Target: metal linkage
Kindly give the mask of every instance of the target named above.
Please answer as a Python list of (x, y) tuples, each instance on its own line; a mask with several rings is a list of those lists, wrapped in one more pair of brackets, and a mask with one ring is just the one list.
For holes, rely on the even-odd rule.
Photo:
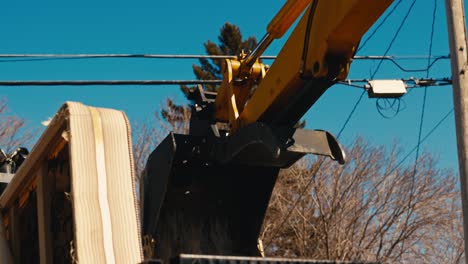
[(7, 154), (0, 148), (0, 194), (3, 192), (7, 185), (12, 179), (15, 173), (19, 167), (24, 161), (27, 157), (29, 153), (26, 148), (18, 148), (13, 153)]
[(18, 148), (10, 154), (6, 154), (1, 148), (0, 151), (0, 173), (15, 173), (20, 166), (28, 156), (29, 152), (26, 148)]

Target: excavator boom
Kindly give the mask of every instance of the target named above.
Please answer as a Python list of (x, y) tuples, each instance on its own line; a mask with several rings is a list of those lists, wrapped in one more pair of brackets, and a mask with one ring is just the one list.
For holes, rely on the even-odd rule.
[[(394, 0), (289, 0), (268, 25), (266, 35), (252, 52), (239, 54), (238, 59), (225, 61), (222, 87), (216, 92), (205, 91), (201, 86), (190, 91), (192, 111), (189, 134), (170, 133), (151, 154), (139, 182), (140, 198), (137, 202), (129, 122), (121, 111), (90, 107), (70, 102), (64, 105), (48, 125), (45, 132), (29, 156), (25, 148), (8, 155), (0, 150), (0, 176), (13, 177), (6, 187), (0, 183), (0, 261), (20, 263), (50, 263), (54, 262), (111, 263), (207, 264), (212, 263), (246, 264), (321, 263), (316, 261), (261, 258), (263, 251), (258, 240), (270, 198), (280, 170), (288, 167), (307, 154), (327, 156), (341, 164), (345, 163), (345, 154), (337, 140), (331, 133), (321, 130), (308, 130), (297, 127), (297, 123), (326, 90), (339, 80), (345, 79), (361, 38)], [(259, 58), (273, 40), (282, 37), (302, 13), (301, 17), (272, 66), (268, 67), (260, 62)]]
[(306, 10), (304, 15), (279, 54), (277, 58), (260, 83), (239, 117), (240, 127), (258, 121), (279, 124), (295, 124), (321, 95), (324, 91), (338, 80), (344, 80), (347, 76), (351, 62), (361, 38), (366, 32), (394, 0), (357, 0), (335, 1), (316, 1)]
[[(189, 135), (169, 134), (150, 156), (142, 179), (143, 225), (143, 235), (150, 241), (155, 241), (154, 257), (167, 261), (182, 254), (199, 254), (245, 256), (255, 257), (260, 255), (257, 245), (257, 241), (269, 200), (280, 169), (288, 167), (307, 154), (315, 154), (327, 156), (341, 163), (345, 163), (345, 154), (334, 136), (323, 130), (307, 130), (296, 127), (297, 122), (325, 91), (337, 81), (346, 78), (354, 54), (361, 38), (393, 1), (389, 0), (364, 0), (300, 1), (289, 0), (267, 27), (267, 33), (256, 49), (249, 54), (240, 53), (237, 60), (226, 60), (223, 72), (223, 83), (217, 93), (204, 91), (202, 87), (191, 91), (190, 96), (193, 102)], [(273, 40), (282, 36), (302, 12), (302, 17), (270, 69), (257, 59)]]
[[(271, 43), (272, 39), (282, 36), (291, 24), (301, 8), (306, 9), (303, 16), (274, 62), (258, 83), (255, 91), (250, 98), (240, 97), (235, 96), (236, 104), (234, 106), (231, 94), (237, 95), (253, 88), (243, 84), (258, 76), (246, 77), (242, 84), (234, 77), (238, 74), (235, 67), (228, 66), (234, 64), (232, 60), (227, 61), (223, 86), (218, 91), (216, 119), (224, 121), (229, 121), (234, 129), (259, 121), (274, 124), (294, 125), (328, 88), (338, 80), (344, 80), (347, 76), (352, 59), (362, 37), (366, 32), (394, 0), (382, 0), (310, 1), (291, 1), (287, 2), (283, 8), (268, 26), (268, 33), (259, 46), (264, 46), (264, 43)], [(248, 56), (245, 60), (240, 60), (241, 78), (247, 70), (243, 68), (243, 64), (249, 64), (252, 59)], [(231, 108), (236, 108), (238, 113), (232, 113)], [(234, 76), (231, 81), (226, 81), (230, 75)], [(257, 65), (259, 69), (265, 66)], [(261, 54), (255, 53), (256, 58)], [(227, 72), (232, 68), (232, 73)]]

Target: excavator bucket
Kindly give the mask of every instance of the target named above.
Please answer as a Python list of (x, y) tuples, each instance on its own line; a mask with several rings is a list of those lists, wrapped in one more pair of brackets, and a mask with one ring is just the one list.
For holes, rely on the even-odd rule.
[[(217, 94), (198, 87), (190, 94), (193, 104), (189, 135), (169, 134), (150, 156), (142, 180), (142, 201), (143, 223), (142, 228), (147, 256), (161, 259), (165, 263), (184, 254), (247, 256), (253, 257), (258, 256), (257, 241), (267, 207), (279, 170), (288, 167), (306, 154), (315, 154), (329, 157), (344, 164), (345, 155), (336, 139), (327, 131), (299, 129), (294, 126), (327, 89), (338, 81), (346, 78), (354, 54), (361, 38), (365, 33), (393, 1), (389, 0), (321, 1), (296, 1), (290, 0), (268, 26), (268, 32), (258, 45), (246, 58), (242, 52), (237, 60), (227, 60), (222, 72), (223, 82)], [(294, 21), (300, 13), (304, 14), (271, 67), (267, 67), (256, 60), (274, 39), (280, 37)], [(201, 263), (201, 259), (185, 258), (189, 263)], [(307, 12), (301, 11), (308, 6)]]
[(203, 118), (213, 105), (216, 94), (205, 92), (200, 88), (192, 94), (194, 103), (189, 136), (170, 133), (160, 144), (149, 157), (142, 179), (141, 193), (143, 230), (143, 236), (155, 243), (147, 243), (146, 248), (153, 248), (146, 256), (158, 258), (166, 262), (182, 253), (195, 254), (244, 256), (258, 256), (257, 241), (267, 207), (279, 170), (289, 166), (308, 153), (326, 155), (344, 164), (344, 154), (335, 138), (327, 132), (275, 127), (259, 122), (241, 128), (231, 135), (218, 124), (209, 122)]

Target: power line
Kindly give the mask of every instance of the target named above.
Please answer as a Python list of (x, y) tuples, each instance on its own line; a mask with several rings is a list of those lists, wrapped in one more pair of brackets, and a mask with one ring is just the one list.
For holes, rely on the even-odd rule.
[[(408, 10), (398, 28), (388, 46), (384, 54), (384, 56), (388, 55), (388, 54), (390, 50), (393, 46), (401, 31), (413, 9), (417, 0), (414, 0), (410, 6)], [(373, 79), (378, 72), (384, 60), (382, 59), (381, 59), (378, 64), (374, 72), (371, 76), (371, 79)]]
[[(426, 141), (443, 123), (454, 111), (454, 108), (453, 108), (447, 112), (436, 124), (420, 141), (420, 143), (422, 143)], [(403, 164), (406, 159), (410, 157), (413, 152), (416, 151), (416, 150), (418, 146), (417, 145), (411, 149), (408, 154), (397, 163), (392, 169), (389, 174), (393, 173), (397, 168)]]
[(363, 49), (366, 45), (374, 36), (385, 23), (387, 20), (394, 12), (402, 2), (402, 0), (399, 0), (387, 14), (375, 28), (368, 36), (363, 42), (363, 44), (358, 48), (358, 52)]
[[(315, 173), (311, 176), (309, 181), (302, 191), (300, 195), (295, 202), (292, 207), (288, 212), (283, 220), (280, 225), (279, 229), (284, 225), (292, 214), (292, 213), (297, 206), (299, 202), (305, 194), (310, 185), (314, 180), (317, 173), (320, 169), (324, 162), (323, 159), (319, 161), (318, 167)], [(345, 122), (337, 135), (339, 139), (342, 133), (349, 123), (357, 108), (364, 97), (365, 89), (361, 94), (350, 113), (345, 121)], [(416, 0), (414, 1), (408, 13), (405, 17), (397, 31), (394, 37), (390, 43), (384, 55), (384, 56), (388, 55), (389, 51), (396, 39), (401, 29), (413, 7)], [(389, 16), (388, 14), (384, 19), (384, 20), (364, 43), (364, 46), (367, 42), (376, 32)], [(373, 79), (384, 59), (381, 59), (378, 66), (375, 71), (371, 78)], [(390, 13), (391, 15), (396, 8), (395, 6)], [(398, 6), (401, 2), (401, 0), (395, 5)]]
[[(93, 54), (69, 54), (47, 53), (28, 54), (26, 53), (19, 53), (15, 54), (0, 54), (0, 59), (21, 58), (59, 58), (66, 59), (81, 58), (85, 59), (114, 58), (135, 58), (158, 59), (198, 59), (202, 58), (209, 59), (236, 59), (238, 56), (228, 55), (211, 55), (189, 54), (115, 54), (111, 53)], [(362, 55), (358, 56), (354, 56), (353, 59), (358, 60), (379, 60), (383, 58), (385, 59), (406, 60), (417, 60), (426, 59), (430, 56), (421, 55), (410, 56), (402, 55), (378, 56), (376, 55)], [(276, 59), (277, 55), (266, 55), (259, 57), (263, 59)], [(432, 56), (429, 58), (433, 59), (441, 57), (450, 58), (447, 56), (441, 55), (439, 56)]]
[[(405, 82), (407, 89), (414, 88), (434, 86), (447, 86), (452, 84), (452, 80), (447, 77), (445, 78), (403, 78), (398, 80)], [(367, 86), (369, 82), (373, 80), (370, 79), (348, 79), (348, 80), (336, 82), (339, 84), (363, 89), (367, 90), (371, 87)]]
[[(284, 219), (281, 223), (280, 227), (285, 224), (291, 215), (297, 205), (302, 198), (306, 191), (308, 187), (313, 181), (317, 172), (319, 171), (324, 161), (319, 161), (317, 170), (314, 175), (312, 175), (306, 187), (297, 199), (293, 206), (286, 215)], [(365, 89), (361, 94), (350, 113), (345, 121), (342, 127), (337, 136), (338, 139), (346, 127), (349, 123), (357, 108), (364, 97)], [(393, 45), (408, 17), (416, 1), (414, 0), (407, 13), (395, 34), (386, 51), (384, 56), (386, 56)], [(367, 42), (376, 32), (390, 15), (396, 8), (395, 6), (388, 15), (385, 17), (383, 22), (376, 28), (369, 38), (363, 43), (364, 46)], [(378, 71), (383, 61), (382, 59), (381, 59), (375, 71), (372, 75), (371, 79), (373, 79)], [(401, 0), (395, 5), (398, 6), (401, 2)]]
[(430, 55), (432, 56), (426, 55), (388, 55), (384, 56), (380, 55), (376, 56), (370, 55), (357, 55), (352, 58), (355, 60), (377, 60), (384, 59), (405, 60), (427, 60), (428, 58), (433, 59), (441, 58), (442, 59), (450, 59), (450, 55)]
[[(421, 142), (421, 138), (424, 120), (425, 112), (427, 97), (427, 89), (424, 90), (424, 91), (422, 108), (421, 113), (417, 144), (415, 160), (413, 174), (413, 179), (417, 172), (419, 155), (420, 151)], [(436, 19), (437, 5), (437, 0), (434, 0), (434, 5), (432, 17), (431, 31), (429, 45), (429, 58), (432, 54), (432, 52), (434, 35)], [(430, 59), (428, 59), (427, 64), (428, 66), (426, 74), (426, 77), (428, 77), (430, 72), (429, 66), (431, 63)]]
[(426, 74), (426, 78), (430, 77), (429, 76), (430, 70), (430, 66), (434, 64), (430, 62), (432, 61), (431, 60), (433, 49), (433, 45), (435, 30), (436, 19), (437, 7), (437, 0), (434, 0), (434, 5), (432, 17), (431, 32), (430, 36), (429, 51), (429, 55), (427, 59), (427, 65), (428, 65)]
[[(132, 85), (179, 85), (184, 84), (188, 85), (205, 84), (221, 84), (222, 80), (217, 79), (215, 80), (0, 80), (0, 86), (88, 86), (111, 85), (119, 86)], [(443, 78), (435, 79), (431, 78), (423, 79), (417, 79), (412, 78), (408, 79), (400, 79), (408, 84), (407, 88), (411, 88), (433, 86), (442, 86), (451, 84), (451, 80), (447, 78)], [(365, 79), (349, 79), (338, 83), (345, 85), (365, 89), (364, 93), (368, 88), (366, 84), (371, 80)], [(355, 83), (362, 83), (359, 85)]]
[[(0, 54), (0, 63), (25, 62), (57, 61), (58, 60), (73, 60), (96, 59), (214, 59), (212, 60), (221, 59), (236, 59), (238, 56), (220, 55), (188, 55), (166, 54)], [(261, 59), (266, 60), (274, 60), (277, 56), (262, 56)]]
[(366, 92), (365, 89), (360, 95), (358, 99), (354, 105), (351, 111), (346, 119), (339, 132), (337, 135), (338, 140), (339, 139), (347, 126), (349, 123), (352, 117), (356, 111), (362, 100), (363, 99)]
[[(224, 55), (201, 55), (179, 54), (56, 54), (48, 53), (46, 54), (0, 54), (0, 58), (4, 59), (13, 58), (35, 58), (58, 59), (88, 59), (111, 58), (133, 58), (156, 59), (199, 59), (203, 58), (208, 59), (234, 59), (238, 56)], [(275, 59), (277, 56), (262, 56), (261, 59)]]
[(134, 85), (180, 85), (185, 84), (185, 85), (208, 84), (220, 84), (223, 82), (220, 80), (33, 80), (31, 81), (16, 80), (12, 81), (0, 81), (0, 86), (86, 86), (109, 85), (119, 86)]
[[(236, 56), (222, 55), (189, 55), (167, 54), (0, 54), (0, 63), (17, 62), (34, 62), (58, 60), (70, 60), (93, 59), (236, 59)], [(382, 56), (369, 55), (365, 56), (357, 56), (353, 57), (353, 60), (388, 60), (404, 72), (418, 72), (426, 70), (424, 69), (407, 69), (397, 62), (399, 60), (424, 60), (428, 59), (428, 56)], [(451, 58), (445, 54), (440, 56), (434, 56), (429, 59), (433, 59), (433, 64), (440, 60)], [(278, 57), (273, 55), (259, 57), (264, 60), (273, 60)]]
[[(315, 171), (311, 177), (305, 188), (301, 191), (301, 195), (295, 202), (292, 207), (288, 212), (284, 220), (280, 224), (278, 230), (285, 224), (300, 201), (300, 200), (305, 194), (305, 193), (310, 186), (325, 160), (325, 159), (321, 158), (318, 162), (318, 167)], [(447, 112), (431, 129), (421, 140), (420, 143), (422, 143), (426, 141), (444, 122), (454, 111), (453, 107), (452, 109)], [(411, 156), (411, 154), (417, 149), (416, 145), (405, 157), (398, 162), (396, 166), (391, 169), (389, 174), (392, 174), (398, 167), (402, 165), (407, 158)], [(267, 247), (270, 246), (269, 242), (278, 236), (278, 235), (273, 237), (268, 243), (267, 241)]]
[(419, 156), (421, 141), (422, 132), (424, 121), (425, 111), (427, 99), (427, 89), (425, 89), (424, 92), (423, 98), (423, 102), (421, 112), (419, 127), (418, 138), (416, 152), (414, 167), (413, 173), (413, 177), (416, 175), (417, 171), (417, 167)]
[[(166, 54), (0, 54), (0, 63), (10, 63), (33, 62), (53, 61), (70, 60), (106, 59), (211, 59), (215, 60), (222, 59), (236, 59), (236, 56), (222, 55), (188, 55)], [(428, 69), (412, 69), (404, 67), (401, 63), (397, 62), (400, 60), (424, 60), (431, 59), (432, 63), (427, 67), (432, 68), (435, 64), (441, 60), (445, 60), (450, 59), (450, 56), (444, 55), (427, 57), (429, 56), (379, 56), (370, 55), (366, 56), (357, 56), (353, 57), (353, 60), (384, 60), (390, 62), (403, 72), (424, 72)], [(273, 55), (263, 56), (260, 59), (267, 60), (274, 60), (278, 57)]]
[[(416, 1), (417, 0), (414, 0), (408, 11), (400, 24), (384, 54), (384, 57), (388, 55), (388, 53), (395, 42), (404, 25), (412, 10)], [(337, 138), (340, 138), (341, 135), (349, 123), (352, 117), (356, 111), (362, 100), (366, 91), (363, 91), (354, 105), (350, 113), (347, 117), (342, 127), (337, 135)], [(381, 59), (376, 69), (373, 74), (372, 73), (371, 79), (373, 79), (380, 68), (381, 65), (383, 61), (383, 59)], [(386, 20), (401, 2), (401, 0), (400, 0), (387, 16), (386, 16), (384, 20)], [(384, 21), (374, 30), (374, 32), (370, 35), (373, 36), (383, 23)], [(365, 45), (366, 41), (363, 45)]]
[[(280, 224), (278, 229), (279, 229), (286, 223), (288, 219), (292, 214), (292, 213), (297, 206), (300, 201), (300, 200), (305, 194), (305, 193), (310, 186), (321, 167), (324, 162), (324, 161), (323, 157), (322, 159), (318, 161), (318, 167), (311, 177), (305, 188), (301, 191), (301, 195), (300, 196), (295, 202), (292, 207), (288, 212), (286, 215), (285, 219)], [(448, 111), (448, 113), (443, 116), (431, 129), (420, 141), (420, 143), (422, 143), (426, 141), (444, 122), (454, 111), (453, 107), (452, 109)], [(411, 156), (411, 155), (418, 147), (419, 146), (415, 146), (415, 147), (411, 149), (409, 153), (402, 159), (391, 169), (389, 174), (392, 174), (398, 167), (402, 165), (407, 158)], [(270, 245), (269, 242), (278, 236), (279, 236), (279, 234), (270, 239), (271, 240), (267, 243), (267, 247), (271, 246)]]
[[(444, 56), (425, 56), (424, 58), (420, 57), (415, 57), (407, 56), (409, 57), (382, 56), (375, 57), (365, 56), (356, 56), (352, 59), (357, 60), (377, 60), (388, 61), (390, 62), (403, 72), (411, 73), (422, 72), (426, 72), (427, 70), (432, 68), (435, 64), (441, 60), (449, 60), (451, 56), (448, 55)], [(430, 61), (432, 58), (432, 62), (428, 64), (426, 68), (416, 69), (410, 69), (405, 67), (401, 64), (396, 61), (399, 60), (415, 60), (417, 59), (425, 59)]]
[[(391, 100), (387, 98), (386, 97), (383, 101), (379, 97), (376, 101), (376, 106), (377, 110), (380, 115), (381, 116), (386, 119), (391, 119), (397, 116), (398, 114), (399, 113), (405, 109), (406, 109), (406, 105), (405, 101), (400, 98), (393, 99)], [(385, 111), (389, 111), (387, 110), (392, 110), (394, 114), (386, 114)]]
[[(386, 99), (376, 99), (376, 107), (379, 114), (383, 117), (388, 119), (396, 116), (400, 113), (401, 109), (401, 98), (395, 99), (391, 103), (391, 99), (384, 98)], [(415, 5), (417, 0), (414, 0), (411, 4), (404, 17), (393, 37), (386, 50), (383, 56), (386, 56), (393, 46), (407, 20), (409, 17)], [(384, 59), (379, 61), (379, 62), (375, 70), (371, 76), (371, 79), (373, 79), (380, 69), (380, 68), (383, 63)], [(384, 114), (384, 111), (391, 109), (394, 111), (394, 114), (391, 116)], [(397, 108), (392, 107), (396, 104)], [(387, 104), (391, 107), (386, 107)]]
[[(325, 159), (321, 158), (318, 162), (317, 167), (306, 186), (302, 190), (298, 199), (296, 199), (293, 205), (286, 215), (282, 222), (280, 224), (278, 229), (280, 229), (287, 221), (298, 204), (309, 188), (312, 183), (325, 160)], [(421, 144), (428, 139), (443, 123), (454, 111), (453, 107), (448, 113), (443, 116), (442, 119), (437, 122), (431, 129), (420, 141)], [(407, 158), (411, 156), (411, 155), (419, 146), (415, 146), (406, 156), (391, 169), (389, 174), (392, 174), (398, 167), (402, 165)], [(275, 236), (266, 243), (268, 248), (271, 244), (269, 243), (278, 236), (281, 234), (278, 234)]]

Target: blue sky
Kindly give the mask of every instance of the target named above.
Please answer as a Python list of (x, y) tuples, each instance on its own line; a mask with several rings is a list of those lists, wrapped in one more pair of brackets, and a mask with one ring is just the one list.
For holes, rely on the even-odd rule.
[[(226, 21), (240, 26), (244, 36), (252, 35), (261, 38), (269, 21), (285, 1), (253, 1), (239, 0), (234, 3), (226, 1), (123, 1), (63, 1), (45, 0), (41, 1), (3, 1), (0, 11), (0, 33), (3, 37), (0, 46), (0, 53), (109, 53), (204, 54), (203, 43), (209, 39), (216, 42), (219, 29)], [(182, 104), (184, 98), (177, 86), (128, 86), (122, 87), (93, 86), (89, 87), (0, 87), (0, 98), (7, 98), (11, 112), (26, 119), (31, 127), (40, 128), (40, 122), (52, 116), (64, 101), (79, 101), (90, 105), (124, 110), (132, 122), (143, 122), (159, 109), (161, 103), (169, 96)], [(84, 60), (29, 62), (0, 62), (0, 80), (105, 79), (194, 79), (191, 65), (198, 62), (193, 60)], [(375, 99), (364, 98), (341, 138), (343, 143), (349, 142), (358, 134), (374, 143), (392, 145), (397, 138), (407, 150), (416, 145), (423, 97), (423, 89), (415, 89), (403, 98), (406, 108), (393, 119), (383, 118), (376, 109)], [(337, 134), (362, 91), (358, 89), (337, 85), (329, 90), (305, 116), (309, 128), (328, 130)], [(388, 55), (428, 55), (432, 18), (433, 0), (418, 0), (412, 13)], [(457, 164), (453, 114), (422, 146), (439, 157), (441, 166), (455, 169)], [(453, 107), (451, 86), (428, 88), (427, 106), (423, 129), (423, 136)], [(375, 36), (358, 55), (383, 55), (412, 0), (403, 0), (402, 4)], [(447, 55), (449, 51), (447, 40), (444, 0), (437, 0), (438, 7), (433, 55)], [(376, 78), (425, 77), (425, 73), (403, 73), (389, 63), (384, 63)], [(352, 67), (349, 78), (368, 78), (378, 63), (356, 61)], [(448, 61), (442, 61), (430, 70), (430, 77), (450, 77), (450, 65)], [(401, 61), (407, 68), (424, 68), (427, 61)], [(274, 43), (267, 51), (267, 55), (277, 55), (285, 38)]]

